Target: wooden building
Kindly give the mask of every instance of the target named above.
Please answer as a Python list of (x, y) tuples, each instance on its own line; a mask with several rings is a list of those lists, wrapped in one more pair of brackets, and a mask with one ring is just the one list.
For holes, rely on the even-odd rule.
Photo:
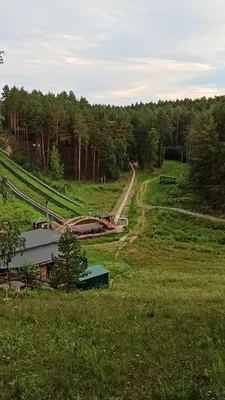
[[(22, 255), (19, 249), (9, 265), (9, 268), (18, 269), (18, 270), (26, 265), (30, 265), (40, 270), (40, 280), (44, 282), (48, 281), (49, 273), (53, 264), (51, 256), (58, 257), (58, 243), (62, 233), (57, 232), (45, 229), (36, 229), (34, 230), (22, 233), (21, 236), (26, 240), (25, 244), (26, 248)], [(98, 265), (90, 267), (87, 266), (88, 275), (80, 278), (80, 288), (84, 290), (101, 287), (109, 285), (109, 271)], [(0, 267), (0, 275), (6, 275), (6, 271)]]
[[(37, 229), (22, 233), (21, 236), (26, 240), (25, 244), (26, 248), (22, 255), (19, 249), (9, 265), (9, 268), (18, 269), (26, 265), (30, 265), (40, 268), (40, 276), (42, 279), (46, 279), (48, 275), (50, 269), (52, 265), (52, 255), (57, 258), (58, 254), (58, 243), (62, 233), (57, 232), (45, 229)], [(3, 268), (0, 268), (0, 272), (4, 273)]]

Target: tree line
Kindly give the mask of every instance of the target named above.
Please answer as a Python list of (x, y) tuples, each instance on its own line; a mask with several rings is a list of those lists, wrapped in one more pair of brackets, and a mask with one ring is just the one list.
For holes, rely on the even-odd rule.
[(6, 85), (3, 89), (1, 104), (1, 111), (4, 129), (12, 133), (28, 155), (32, 155), (37, 163), (48, 173), (53, 159), (57, 166), (57, 153), (64, 166), (64, 172), (81, 181), (88, 179), (104, 181), (117, 178), (120, 172), (128, 168), (129, 161), (138, 162), (140, 168), (151, 168), (162, 165), (164, 157), (187, 162), (189, 166), (189, 184), (194, 192), (204, 200), (217, 207), (223, 205), (225, 193), (224, 187), (225, 169), (225, 96), (218, 96), (209, 99), (203, 98), (194, 100), (188, 99), (173, 101), (141, 103), (132, 104), (126, 107), (106, 105), (90, 104), (86, 98), (82, 97), (78, 99), (72, 91), (68, 93), (64, 92), (56, 95), (52, 93), (44, 94), (40, 91), (35, 90), (30, 93), (23, 88), (14, 87), (10, 88)]
[(32, 154), (37, 164), (41, 165), (45, 171), (49, 171), (52, 149), (58, 150), (65, 168), (65, 173), (71, 175), (80, 181), (87, 179), (100, 180), (116, 179), (121, 171), (128, 168), (129, 161), (137, 161), (142, 168), (161, 166), (164, 156), (166, 147), (175, 148), (181, 144), (190, 124), (190, 110), (178, 102), (138, 104), (134, 104), (128, 107), (124, 107), (105, 105), (91, 104), (82, 96), (79, 100), (71, 90), (69, 93), (63, 92), (57, 95), (51, 93), (45, 94), (35, 90), (30, 93), (22, 88), (4, 86), (2, 96), (1, 113), (4, 118), (3, 124), (5, 129), (12, 133), (17, 139), (28, 155)]

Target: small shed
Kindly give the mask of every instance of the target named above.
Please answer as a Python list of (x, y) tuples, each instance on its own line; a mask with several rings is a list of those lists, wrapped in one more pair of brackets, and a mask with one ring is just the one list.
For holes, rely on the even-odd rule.
[(106, 269), (98, 265), (94, 265), (96, 266), (88, 267), (87, 269), (88, 275), (80, 278), (81, 286), (81, 288), (85, 290), (87, 289), (91, 289), (98, 288), (102, 286), (107, 286), (108, 288), (109, 282), (109, 271)]
[(165, 176), (160, 176), (160, 184), (176, 184), (176, 179), (175, 177)]
[(47, 222), (46, 218), (42, 217), (40, 217), (32, 221), (33, 225), (33, 229), (47, 229)]
[(97, 213), (95, 216), (98, 218), (103, 219), (109, 222), (112, 222), (113, 216), (112, 214), (108, 213)]

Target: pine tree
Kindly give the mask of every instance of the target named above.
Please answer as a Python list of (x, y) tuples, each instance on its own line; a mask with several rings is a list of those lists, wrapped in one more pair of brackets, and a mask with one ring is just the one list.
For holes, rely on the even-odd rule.
[(215, 205), (217, 201), (217, 187), (219, 183), (219, 171), (218, 148), (219, 145), (218, 140), (218, 135), (211, 111), (206, 111), (197, 114), (192, 126), (190, 136), (190, 172), (189, 179), (194, 191), (199, 195), (201, 195), (202, 199)]
[(86, 271), (86, 261), (85, 252), (82, 251), (79, 240), (77, 238), (72, 232), (66, 231), (60, 238), (58, 246), (59, 254), (58, 258), (53, 257), (54, 266), (53, 266), (51, 274), (51, 281), (54, 287), (58, 287), (60, 285), (66, 286), (67, 290), (73, 285), (78, 285), (80, 277), (88, 275)]
[(158, 153), (158, 136), (155, 128), (153, 128), (148, 132), (147, 139), (147, 146), (146, 161), (149, 167), (152, 168), (157, 164), (158, 156), (157, 151)]
[(0, 232), (1, 230), (0, 239), (0, 266), (7, 270), (9, 287), (11, 287), (9, 265), (16, 253), (19, 250), (22, 254), (25, 249), (25, 239), (21, 237), (20, 231), (17, 223), (8, 221), (2, 221), (0, 224)]
[(51, 155), (51, 159), (50, 164), (52, 179), (56, 181), (60, 180), (64, 175), (64, 166), (60, 161), (60, 156), (58, 151), (55, 145), (54, 144), (52, 150)]

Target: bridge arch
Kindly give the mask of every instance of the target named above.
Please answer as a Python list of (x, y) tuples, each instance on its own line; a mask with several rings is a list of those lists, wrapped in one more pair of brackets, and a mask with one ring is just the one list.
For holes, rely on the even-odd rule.
[(95, 223), (97, 222), (101, 224), (107, 229), (109, 230), (114, 228), (114, 226), (112, 223), (100, 218), (91, 216), (79, 216), (77, 217), (76, 217), (67, 221), (62, 227), (61, 226), (59, 232), (64, 232), (68, 229), (72, 229), (76, 227), (77, 225), (81, 225), (85, 223), (89, 224), (90, 223)]

